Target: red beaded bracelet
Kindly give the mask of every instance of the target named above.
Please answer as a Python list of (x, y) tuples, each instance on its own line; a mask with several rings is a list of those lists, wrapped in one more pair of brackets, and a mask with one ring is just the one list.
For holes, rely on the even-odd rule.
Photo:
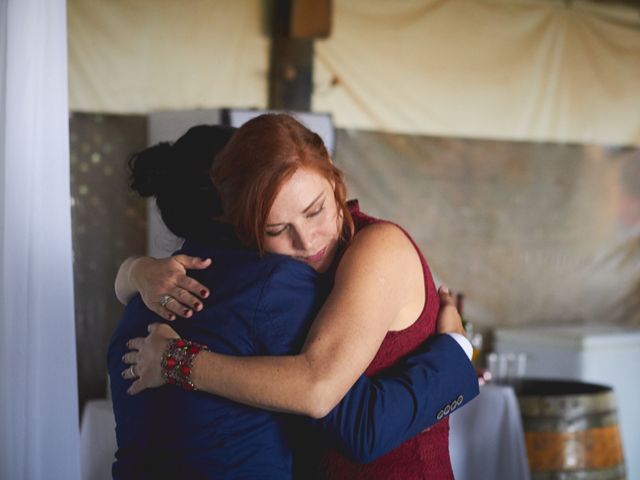
[(168, 384), (180, 386), (186, 390), (197, 390), (191, 379), (191, 374), (193, 362), (196, 356), (203, 350), (207, 350), (208, 346), (182, 339), (172, 339), (169, 343), (163, 354), (161, 364), (163, 381)]

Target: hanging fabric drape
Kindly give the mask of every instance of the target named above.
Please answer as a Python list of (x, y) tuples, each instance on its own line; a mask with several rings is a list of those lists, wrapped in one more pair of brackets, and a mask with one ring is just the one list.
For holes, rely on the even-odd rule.
[(71, 242), (67, 82), (66, 5), (64, 0), (1, 0), (0, 6), (0, 263), (2, 274), (0, 278), (0, 462), (0, 478), (13, 480), (30, 479), (57, 479), (74, 480), (80, 478), (76, 353), (75, 345)]
[[(640, 145), (640, 7), (614, 2), (547, 0), (334, 0), (333, 31), (328, 39), (315, 41), (313, 111), (331, 112), (338, 127), (411, 134), (516, 140)], [(230, 107), (266, 107), (268, 83), (269, 36), (264, 27), (270, 14), (259, 0), (191, 2), (189, 6), (169, 0), (114, 0), (107, 2), (69, 0), (70, 103), (72, 110), (112, 113), (148, 113), (153, 111)]]
[(313, 110), (332, 111), (337, 127), (379, 131), (473, 138), (607, 144), (640, 145), (640, 8), (609, 2), (546, 0), (496, 0), (484, 1), (398, 0), (335, 0), (333, 33), (329, 39), (315, 43)]
[(158, 110), (179, 110), (215, 107), (266, 107), (269, 46), (269, 37), (264, 31), (268, 20), (263, 17), (263, 0), (216, 0), (181, 2), (170, 0), (112, 0), (105, 2), (90, 0), (69, 0), (69, 74), (70, 106), (73, 111), (112, 113), (147, 113)]

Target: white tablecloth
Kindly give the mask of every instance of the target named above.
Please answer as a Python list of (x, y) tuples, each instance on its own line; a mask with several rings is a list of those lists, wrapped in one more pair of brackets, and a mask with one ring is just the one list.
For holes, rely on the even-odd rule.
[(112, 478), (111, 471), (111, 466), (114, 460), (114, 454), (117, 448), (115, 433), (115, 421), (111, 400), (93, 400), (86, 403), (82, 419), (80, 437), (80, 451), (82, 480), (108, 480)]
[[(481, 388), (480, 395), (465, 407), (450, 416), (450, 451), (453, 468), (456, 480), (530, 480), (519, 407), (513, 389), (507, 386), (486, 385)], [(111, 402), (107, 400), (93, 400), (86, 403), (81, 428), (81, 463), (83, 480), (105, 480), (111, 478), (111, 467), (116, 449), (115, 424)]]
[(529, 480), (530, 476), (519, 406), (513, 389), (509, 386), (493, 385), (481, 386), (480, 395), (462, 409), (452, 414), (450, 418), (450, 455), (456, 480), (488, 479), (493, 480)]

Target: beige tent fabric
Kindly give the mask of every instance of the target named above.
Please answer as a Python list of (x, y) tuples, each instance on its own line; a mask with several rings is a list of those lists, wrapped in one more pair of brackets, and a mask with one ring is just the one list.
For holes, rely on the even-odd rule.
[(422, 0), (335, 0), (334, 30), (329, 40), (316, 42), (314, 111), (332, 111), (338, 126), (372, 130), (465, 137), (614, 144), (640, 144), (640, 9), (603, 3), (526, 0)]
[[(407, 133), (499, 139), (640, 145), (640, 9), (603, 2), (545, 0), (334, 0), (334, 29), (330, 39), (316, 42), (313, 107), (314, 111), (332, 112), (339, 127)], [(256, 0), (190, 0), (186, 3), (167, 0), (68, 0), (70, 106), (72, 110), (120, 113), (139, 113), (159, 110), (232, 107), (266, 107), (269, 41), (262, 29), (266, 18), (264, 1)]]
[(163, 109), (189, 109), (216, 106), (266, 107), (269, 39), (262, 31), (263, 13), (262, 0), (191, 0), (187, 2), (168, 0), (112, 0), (106, 1), (84, 0), (68, 0), (70, 106), (72, 110), (120, 113), (143, 113)]

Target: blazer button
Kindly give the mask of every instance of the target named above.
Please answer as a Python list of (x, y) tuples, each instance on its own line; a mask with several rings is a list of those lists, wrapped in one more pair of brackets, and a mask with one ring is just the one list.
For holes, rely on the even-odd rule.
[(454, 400), (451, 404), (451, 411), (454, 411), (458, 406), (458, 404), (456, 400)]
[(437, 420), (441, 420), (443, 418), (444, 414), (443, 410), (440, 410), (437, 414)]
[(444, 407), (444, 414), (447, 415), (449, 414), (451, 410), (451, 406), (449, 405), (448, 405)]
[(462, 393), (461, 396), (460, 394), (456, 400), (457, 405), (458, 403), (458, 406), (462, 404), (463, 400), (464, 399)]

